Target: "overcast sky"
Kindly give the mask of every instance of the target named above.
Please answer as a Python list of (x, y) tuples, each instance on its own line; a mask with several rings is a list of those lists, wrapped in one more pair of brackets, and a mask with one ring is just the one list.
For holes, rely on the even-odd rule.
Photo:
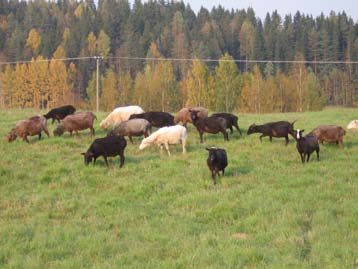
[(279, 14), (283, 17), (288, 14), (294, 15), (298, 10), (306, 15), (313, 15), (314, 18), (322, 13), (327, 16), (332, 10), (337, 13), (343, 11), (356, 22), (358, 22), (358, 0), (182, 0), (186, 3), (189, 3), (191, 7), (195, 12), (199, 11), (202, 5), (210, 11), (213, 6), (221, 5), (227, 9), (246, 9), (251, 6), (254, 10), (256, 15), (257, 16), (264, 20), (267, 12), (272, 13), (272, 11), (277, 10)]

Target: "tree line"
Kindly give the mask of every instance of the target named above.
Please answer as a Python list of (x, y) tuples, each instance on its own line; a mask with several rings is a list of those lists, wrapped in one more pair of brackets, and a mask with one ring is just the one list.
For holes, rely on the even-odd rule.
[(176, 1), (147, 1), (135, 0), (132, 6), (127, 0), (99, 0), (97, 7), (93, 1), (74, 1), (66, 0), (50, 1), (36, 0), (32, 1), (0, 1), (0, 96), (0, 107), (21, 107), (48, 108), (70, 103), (86, 108), (94, 109), (96, 104), (96, 56), (102, 56), (99, 69), (100, 99), (100, 110), (110, 110), (120, 105), (139, 104), (146, 110), (176, 111), (183, 106), (200, 105), (216, 111), (240, 111), (257, 113), (318, 110), (327, 105), (337, 105), (354, 106), (358, 99), (357, 79), (358, 75), (357, 65), (353, 62), (358, 61), (358, 25), (344, 12), (327, 16), (322, 15), (315, 18), (298, 12), (293, 16), (288, 14), (283, 18), (276, 12), (268, 13), (263, 21), (256, 16), (253, 9), (227, 10), (220, 6), (214, 8), (210, 11), (202, 7), (196, 15), (189, 5)]

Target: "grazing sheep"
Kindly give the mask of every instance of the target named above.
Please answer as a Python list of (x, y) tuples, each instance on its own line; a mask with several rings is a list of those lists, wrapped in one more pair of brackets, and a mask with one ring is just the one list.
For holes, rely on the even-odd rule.
[(88, 152), (81, 153), (84, 157), (85, 165), (88, 165), (94, 159), (93, 165), (95, 166), (96, 160), (99, 156), (103, 156), (103, 157), (108, 168), (108, 164), (107, 157), (113, 157), (119, 155), (120, 157), (120, 169), (124, 164), (125, 159), (124, 154), (124, 150), (127, 144), (126, 140), (120, 136), (109, 136), (107, 137), (95, 139), (87, 151)]
[(212, 174), (212, 178), (214, 182), (214, 184), (216, 184), (216, 180), (215, 178), (216, 174), (220, 176), (219, 172), (222, 171), (222, 175), (224, 175), (225, 168), (227, 167), (228, 163), (227, 159), (227, 155), (225, 149), (222, 149), (214, 147), (209, 147), (211, 148), (206, 148), (207, 151), (209, 151), (209, 155), (207, 159), (207, 164)]
[(130, 116), (133, 114), (137, 114), (144, 113), (144, 111), (141, 107), (137, 106), (126, 106), (124, 107), (119, 107), (113, 110), (105, 119), (101, 121), (100, 126), (102, 129), (106, 129), (111, 125), (115, 125), (121, 123), (122, 121), (126, 121), (129, 120)]
[(133, 114), (128, 118), (131, 119), (138, 119), (138, 118), (142, 119), (146, 119), (151, 125), (151, 126), (160, 128), (162, 127), (175, 125), (174, 122), (174, 117), (170, 114), (166, 112), (152, 111), (148, 111), (150, 112), (146, 112), (138, 114)]
[(87, 129), (90, 129), (92, 138), (95, 134), (95, 131), (93, 127), (93, 123), (95, 119), (97, 119), (95, 115), (91, 112), (79, 112), (69, 115), (64, 118), (53, 132), (55, 136), (60, 136), (66, 131), (70, 132), (71, 137), (74, 130), (76, 134), (79, 135), (78, 132), (79, 131)]
[(191, 113), (190, 110), (198, 111), (198, 117), (201, 118), (206, 118), (208, 115), (208, 111), (206, 108), (202, 107), (191, 107), (189, 108), (183, 108), (178, 112), (174, 118), (174, 123), (177, 124), (180, 122), (182, 122), (185, 127), (189, 121), (189, 123), (192, 123)]
[(120, 136), (128, 136), (131, 142), (132, 143), (133, 143), (132, 136), (140, 136), (144, 135), (144, 137), (148, 137), (151, 126), (149, 122), (147, 120), (143, 119), (130, 119), (132, 120), (125, 121), (120, 123), (116, 125), (112, 131), (107, 134), (107, 136), (115, 135)]
[(203, 143), (203, 132), (215, 134), (221, 132), (224, 136), (224, 140), (228, 141), (229, 140), (228, 135), (226, 131), (226, 121), (224, 118), (218, 117), (213, 117), (199, 118), (198, 115), (199, 111), (191, 110), (190, 109), (193, 124), (197, 129), (199, 133), (201, 143)]
[(139, 147), (140, 151), (147, 147), (153, 144), (154, 144), (160, 147), (161, 152), (164, 144), (169, 156), (171, 155), (169, 149), (169, 145), (180, 144), (181, 142), (184, 155), (186, 152), (186, 146), (187, 132), (186, 128), (180, 125), (174, 125), (176, 126), (164, 127), (163, 127), (159, 129), (153, 133), (148, 137), (143, 139)]
[(262, 141), (262, 137), (269, 136), (270, 140), (271, 143), (272, 141), (272, 137), (285, 137), (286, 142), (286, 146), (289, 142), (288, 134), (291, 134), (293, 137), (293, 126), (295, 122), (294, 120), (292, 123), (285, 121), (279, 121), (277, 122), (273, 122), (267, 123), (263, 125), (258, 125), (252, 124), (249, 128), (247, 134), (249, 135), (253, 133), (263, 133), (260, 137), (260, 141)]
[(320, 150), (318, 141), (315, 137), (311, 135), (307, 135), (303, 138), (302, 134), (305, 130), (299, 130), (299, 129), (293, 132), (294, 136), (297, 142), (296, 147), (300, 155), (302, 163), (304, 163), (307, 155), (307, 159), (306, 162), (309, 162), (309, 159), (312, 152), (316, 151), (317, 159), (318, 162), (319, 160), (319, 152)]
[(346, 133), (345, 131), (341, 126), (333, 125), (322, 125), (324, 126), (319, 126), (313, 129), (309, 134), (315, 136), (319, 142), (323, 144), (323, 142), (334, 142), (338, 145), (340, 145), (344, 148), (343, 137)]
[(215, 113), (210, 116), (212, 117), (221, 117), (225, 119), (226, 121), (227, 126), (226, 127), (230, 129), (232, 135), (233, 131), (233, 126), (237, 129), (240, 134), (241, 135), (242, 135), (241, 131), (238, 125), (238, 117), (236, 115), (229, 113)]
[(358, 120), (354, 120), (352, 121), (347, 125), (347, 129), (353, 129), (358, 130)]
[(64, 119), (67, 115), (73, 114), (76, 110), (76, 109), (74, 106), (70, 105), (65, 105), (67, 106), (58, 107), (50, 110), (47, 114), (43, 115), (46, 119), (48, 119), (52, 118), (52, 122), (53, 124), (56, 119), (60, 124), (60, 120)]
[(27, 142), (28, 144), (29, 142), (27, 136), (33, 136), (38, 135), (40, 141), (41, 137), (41, 132), (43, 131), (48, 135), (46, 136), (50, 137), (47, 127), (47, 121), (45, 117), (41, 115), (36, 115), (38, 116), (33, 116), (28, 119), (24, 120), (18, 122), (15, 126), (6, 136), (9, 143), (13, 141), (18, 137), (22, 138), (22, 140)]

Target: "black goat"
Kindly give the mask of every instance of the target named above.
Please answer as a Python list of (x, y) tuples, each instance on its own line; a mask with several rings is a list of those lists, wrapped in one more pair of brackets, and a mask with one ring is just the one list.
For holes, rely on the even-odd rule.
[(128, 118), (131, 119), (139, 118), (147, 120), (151, 125), (152, 126), (160, 128), (162, 127), (171, 126), (175, 125), (174, 120), (174, 116), (166, 112), (154, 111), (144, 112), (146, 113), (137, 114), (133, 114)]
[(294, 132), (293, 127), (295, 120), (291, 123), (287, 121), (279, 121), (277, 122), (273, 122), (267, 123), (263, 125), (258, 125), (252, 124), (249, 128), (247, 134), (249, 135), (253, 133), (263, 133), (260, 137), (260, 141), (262, 141), (262, 137), (264, 137), (269, 136), (270, 140), (271, 143), (272, 141), (272, 137), (285, 137), (286, 142), (286, 146), (289, 142), (288, 134), (290, 134), (294, 137), (293, 132)]
[(46, 119), (48, 119), (52, 118), (52, 122), (53, 124), (56, 119), (60, 124), (60, 120), (64, 119), (67, 115), (73, 114), (76, 110), (76, 109), (74, 106), (70, 105), (66, 105), (64, 106), (55, 108), (50, 110), (47, 114), (43, 115)]
[(228, 141), (229, 140), (228, 135), (226, 131), (226, 121), (224, 118), (218, 117), (213, 117), (199, 118), (198, 115), (199, 111), (191, 110), (190, 110), (193, 123), (199, 132), (200, 138), (201, 143), (203, 143), (203, 132), (215, 134), (219, 132), (223, 133), (224, 137), (224, 140)]
[(120, 168), (124, 165), (125, 156), (124, 158), (124, 150), (127, 144), (126, 140), (121, 136), (109, 136), (107, 137), (95, 139), (89, 148), (86, 153), (80, 153), (84, 156), (85, 166), (92, 162), (92, 157), (94, 160), (94, 164), (95, 166), (96, 160), (99, 156), (103, 156), (107, 167), (108, 165), (107, 157), (113, 157), (119, 155), (120, 157)]
[(227, 124), (226, 128), (229, 128), (231, 132), (231, 135), (233, 132), (233, 126), (237, 129), (241, 136), (242, 134), (238, 124), (238, 117), (236, 115), (229, 113), (215, 113), (210, 116), (212, 117), (221, 117), (225, 119)]
[(312, 152), (316, 151), (317, 157), (318, 162), (319, 160), (319, 152), (320, 150), (318, 141), (316, 137), (312, 135), (309, 134), (304, 137), (303, 138), (302, 134), (305, 130), (301, 130), (297, 129), (299, 130), (294, 131), (294, 136), (297, 142), (296, 147), (300, 155), (302, 163), (304, 163), (307, 155), (307, 159), (306, 162), (309, 162), (309, 159)]
[(207, 160), (207, 164), (212, 174), (212, 178), (214, 182), (214, 184), (216, 184), (216, 180), (215, 178), (216, 174), (220, 176), (219, 172), (222, 171), (222, 175), (224, 175), (224, 172), (227, 165), (228, 165), (227, 156), (225, 149), (215, 148), (216, 147), (205, 148), (209, 151), (209, 155)]

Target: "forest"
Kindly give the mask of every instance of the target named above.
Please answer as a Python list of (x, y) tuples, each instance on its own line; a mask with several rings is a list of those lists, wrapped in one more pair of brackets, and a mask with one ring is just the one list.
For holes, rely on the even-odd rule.
[(276, 12), (267, 15), (263, 20), (256, 16), (254, 9), (228, 10), (220, 6), (209, 10), (202, 8), (196, 13), (181, 1), (152, 0), (148, 1), (108, 0), (90, 1), (58, 0), (11, 1), (0, 1), (0, 108), (25, 108), (46, 109), (69, 103), (87, 109), (96, 109), (97, 73), (99, 77), (100, 110), (109, 111), (118, 106), (136, 104), (147, 110), (157, 110), (173, 112), (184, 106), (204, 106), (213, 111), (244, 112), (262, 113), (321, 110), (326, 105), (353, 106), (358, 105), (358, 67), (358, 25), (348, 14), (332, 12), (327, 16), (321, 15), (317, 17), (299, 12), (282, 17)]

